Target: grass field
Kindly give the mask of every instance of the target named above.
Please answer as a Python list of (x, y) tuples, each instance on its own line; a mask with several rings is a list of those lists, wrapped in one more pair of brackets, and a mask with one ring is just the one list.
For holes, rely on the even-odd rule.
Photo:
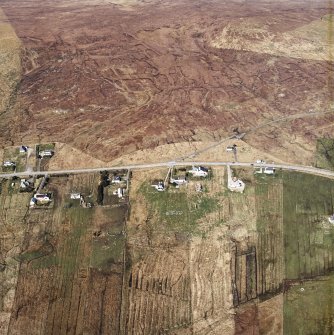
[[(11, 161), (16, 163), (15, 171), (17, 172), (21, 172), (25, 171), (26, 157), (28, 156), (25, 154), (21, 154), (19, 151), (19, 147), (9, 147), (4, 149), (4, 155), (3, 160), (6, 161)], [(2, 166), (2, 170), (4, 172), (9, 172), (14, 170), (10, 167), (6, 167)], [(1, 164), (2, 165), (2, 161)]]
[[(10, 333), (25, 333), (25, 328), (30, 327), (30, 334), (54, 334), (77, 333), (119, 333), (119, 318), (122, 288), (123, 254), (125, 239), (123, 232), (123, 227), (127, 209), (126, 205), (121, 208), (106, 208), (96, 206), (92, 208), (72, 207), (65, 206), (69, 198), (69, 190), (73, 189), (85, 191), (85, 195), (95, 198), (93, 188), (97, 187), (98, 175), (80, 175), (67, 178), (51, 178), (49, 185), (56, 196), (55, 202), (56, 206), (51, 209), (36, 209), (28, 211), (25, 220), (25, 227), (24, 240), (21, 246), (21, 252), (15, 259), (20, 262), (20, 268), (14, 304), (12, 310), (18, 316), (12, 320), (9, 326)], [(22, 305), (26, 306), (22, 313)], [(4, 191), (0, 196), (5, 196)]]
[(109, 223), (100, 228), (99, 232), (99, 236), (95, 236), (92, 240), (92, 249), (90, 263), (90, 267), (105, 271), (110, 271), (114, 264), (121, 264), (123, 261), (123, 254), (125, 245), (124, 222), (126, 207), (107, 208), (103, 208), (104, 215), (108, 217)]
[(276, 174), (272, 176), (260, 175), (256, 175), (255, 197), (256, 201), (256, 223), (258, 235), (257, 249), (258, 251), (257, 257), (258, 263), (258, 294), (267, 298), (270, 295), (277, 293), (282, 288), (284, 272), (283, 259), (283, 207), (282, 200), (283, 191), (282, 178), (280, 174)]
[(299, 173), (284, 173), (283, 181), (284, 185), (283, 197), (284, 219), (284, 239), (285, 261), (285, 275), (287, 279), (292, 279), (307, 278), (322, 275), (333, 269), (334, 249), (334, 226), (328, 222), (328, 216), (333, 213), (333, 208), (334, 182), (326, 178)]
[(56, 266), (60, 267), (60, 271), (66, 274), (66, 278), (76, 272), (78, 268), (83, 266), (88, 267), (89, 259), (81, 259), (77, 257), (82, 255), (82, 253), (78, 253), (78, 249), (82, 243), (82, 240), (87, 231), (87, 228), (92, 219), (93, 211), (78, 207), (74, 208), (66, 209), (63, 214), (63, 222), (65, 226), (70, 225), (71, 227), (70, 231), (65, 233), (65, 235), (60, 234), (57, 246), (53, 245), (56, 241), (49, 241), (46, 237), (43, 244), (38, 249), (25, 252), (20, 255), (20, 261), (29, 262), (34, 269), (41, 269)]
[(332, 335), (334, 332), (334, 322), (333, 318), (334, 312), (334, 275), (332, 274), (331, 276), (322, 278), (321, 280), (315, 280), (302, 282), (294, 284), (284, 295), (284, 335)]
[(328, 222), (328, 217), (333, 211), (334, 182), (326, 178), (299, 173), (284, 173), (283, 178), (284, 189), (283, 194), (284, 222), (284, 246), (286, 289), (284, 296), (284, 334), (290, 335), (332, 335), (334, 331), (333, 317), (334, 313), (334, 277), (333, 273), (334, 265), (334, 226)]
[(157, 220), (161, 227), (158, 228), (168, 231), (192, 234), (197, 234), (201, 233), (200, 227), (198, 225), (198, 221), (206, 215), (213, 212), (219, 208), (218, 200), (210, 196), (204, 192), (197, 194), (190, 194), (186, 192), (186, 189), (173, 189), (163, 192), (157, 192), (146, 183), (141, 186), (140, 191), (148, 201), (152, 213), (157, 216)]

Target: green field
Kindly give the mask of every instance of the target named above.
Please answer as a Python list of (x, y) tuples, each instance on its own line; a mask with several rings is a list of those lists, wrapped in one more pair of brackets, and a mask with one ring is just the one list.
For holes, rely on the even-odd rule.
[(93, 237), (92, 242), (92, 247), (90, 263), (91, 267), (106, 271), (110, 271), (114, 264), (119, 264), (123, 262), (123, 256), (125, 244), (124, 223), (125, 211), (125, 207), (118, 207), (114, 208), (108, 208), (104, 209), (105, 212), (109, 219), (109, 223), (102, 228), (99, 232), (102, 235)]
[(258, 282), (258, 293), (266, 299), (270, 296), (275, 294), (281, 290), (282, 286), (284, 272), (283, 255), (283, 208), (282, 204), (283, 190), (282, 178), (281, 174), (277, 174), (270, 176), (260, 174), (255, 177), (256, 183), (255, 188), (256, 222), (256, 227), (258, 234), (258, 252), (257, 256), (258, 266), (258, 275), (260, 279)]
[[(286, 284), (288, 288), (284, 294), (284, 334), (289, 335), (330, 335), (334, 333), (334, 300), (333, 296), (334, 286), (333, 264), (334, 254), (334, 225), (330, 224), (327, 217), (333, 213), (334, 181), (321, 177), (298, 173), (284, 173), (283, 180), (284, 186), (283, 197), (284, 219), (284, 246), (285, 268), (285, 278), (293, 281), (293, 285)], [(303, 282), (307, 278), (313, 278)], [(331, 274), (329, 278), (325, 276)]]
[(201, 231), (198, 225), (198, 221), (206, 215), (215, 211), (219, 208), (218, 199), (208, 196), (205, 192), (194, 195), (188, 195), (185, 190), (177, 189), (173, 189), (162, 192), (155, 192), (150, 186), (145, 183), (141, 188), (140, 191), (145, 197), (149, 203), (150, 209), (157, 217), (158, 224), (161, 224), (159, 228), (168, 231), (185, 233), (190, 234), (199, 234)]
[(333, 268), (334, 250), (334, 226), (328, 222), (328, 216), (333, 213), (333, 208), (334, 182), (326, 178), (299, 173), (285, 173), (283, 178), (284, 188), (283, 196), (284, 222), (285, 278), (290, 279), (308, 278), (325, 274)]
[(48, 241), (45, 242), (40, 249), (25, 253), (21, 255), (22, 260), (31, 261), (33, 268), (48, 268), (54, 266), (60, 266), (62, 272), (66, 274), (66, 276), (72, 275), (80, 267), (88, 266), (89, 259), (81, 258), (84, 253), (78, 252), (85, 242), (85, 236), (87, 232), (87, 229), (92, 219), (93, 210), (77, 207), (79, 208), (71, 208), (63, 211), (63, 224), (68, 225), (70, 229), (69, 233), (59, 234), (59, 240), (57, 243), (57, 248), (49, 246), (52, 244)]
[[(21, 154), (19, 151), (19, 147), (7, 147), (9, 148), (5, 148), (4, 153), (3, 161), (11, 161), (16, 163), (15, 171), (17, 172), (21, 172), (25, 171), (26, 158), (26, 154)], [(14, 169), (11, 167), (6, 167), (2, 166), (2, 172), (6, 172), (8, 173), (13, 171)]]
[(334, 275), (318, 280), (306, 281), (293, 285), (284, 295), (284, 335), (330, 335), (334, 334)]

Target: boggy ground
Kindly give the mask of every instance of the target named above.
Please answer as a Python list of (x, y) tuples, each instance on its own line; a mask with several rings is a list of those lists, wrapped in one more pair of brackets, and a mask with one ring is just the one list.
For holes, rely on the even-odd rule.
[[(333, 37), (331, 33), (332, 21), (328, 1), (253, 1), (96, 1), (35, 1), (1, 0), (0, 4), (22, 43), (22, 57), (23, 75), (15, 105), (15, 98), (2, 116), (0, 144), (53, 140), (67, 143), (101, 160), (107, 161), (138, 149), (155, 147), (161, 144), (185, 141), (218, 140), (236, 129), (244, 131), (274, 118), (313, 111), (321, 113), (330, 109), (333, 75)], [(315, 138), (332, 132), (333, 117), (320, 115), (279, 123), (250, 134), (245, 138), (251, 145), (291, 161), (310, 160), (315, 146)]]

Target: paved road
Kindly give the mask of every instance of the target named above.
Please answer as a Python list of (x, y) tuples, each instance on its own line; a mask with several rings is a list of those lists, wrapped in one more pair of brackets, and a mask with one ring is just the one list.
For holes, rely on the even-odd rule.
[(43, 175), (43, 176), (48, 175), (76, 174), (85, 173), (92, 173), (106, 170), (107, 171), (112, 171), (124, 169), (128, 170), (132, 170), (149, 169), (166, 167), (177, 166), (190, 166), (194, 165), (211, 166), (225, 166), (227, 165), (239, 167), (273, 167), (277, 169), (281, 169), (285, 170), (302, 172), (312, 174), (319, 175), (327, 177), (334, 177), (334, 171), (326, 170), (313, 167), (309, 166), (289, 165), (285, 164), (259, 164), (251, 162), (213, 162), (202, 162), (198, 161), (190, 162), (182, 162), (170, 161), (166, 162), (147, 164), (143, 164), (129, 165), (109, 167), (93, 168), (77, 169), (68, 170), (46, 171), (22, 172), (10, 173), (4, 174), (0, 174), (0, 178), (8, 178), (15, 177)]

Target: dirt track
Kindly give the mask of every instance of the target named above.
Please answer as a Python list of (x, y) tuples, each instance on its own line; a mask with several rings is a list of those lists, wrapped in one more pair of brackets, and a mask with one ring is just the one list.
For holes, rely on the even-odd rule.
[[(104, 1), (69, 2), (9, 1), (1, 0), (1, 5), (24, 45), (23, 58), (24, 76), (20, 87), (18, 103), (14, 109), (6, 114), (2, 143), (51, 139), (69, 143), (103, 160), (109, 160), (136, 149), (153, 147), (165, 143), (206, 139), (218, 139), (235, 129), (246, 130), (268, 119), (310, 110), (323, 110), (328, 108), (332, 82), (330, 82), (331, 62), (291, 57), (250, 51), (234, 50), (230, 45), (214, 47), (212, 43), (227, 25), (242, 18), (267, 29), (277, 40), (284, 39), (283, 34), (318, 20), (328, 13), (327, 1), (310, 3), (305, 7), (304, 1), (254, 2), (247, 3), (212, 1), (144, 2), (130, 2), (124, 7), (122, 2), (112, 4)], [(316, 118), (311, 127), (307, 127), (308, 119), (293, 121), (282, 128), (269, 128), (247, 139), (250, 143), (276, 154), (287, 154), (293, 143), (295, 157), (303, 153), (309, 157), (317, 127), (332, 124), (332, 116)], [(331, 132), (331, 128), (324, 128), (321, 133)], [(301, 45), (306, 41), (301, 37)]]

